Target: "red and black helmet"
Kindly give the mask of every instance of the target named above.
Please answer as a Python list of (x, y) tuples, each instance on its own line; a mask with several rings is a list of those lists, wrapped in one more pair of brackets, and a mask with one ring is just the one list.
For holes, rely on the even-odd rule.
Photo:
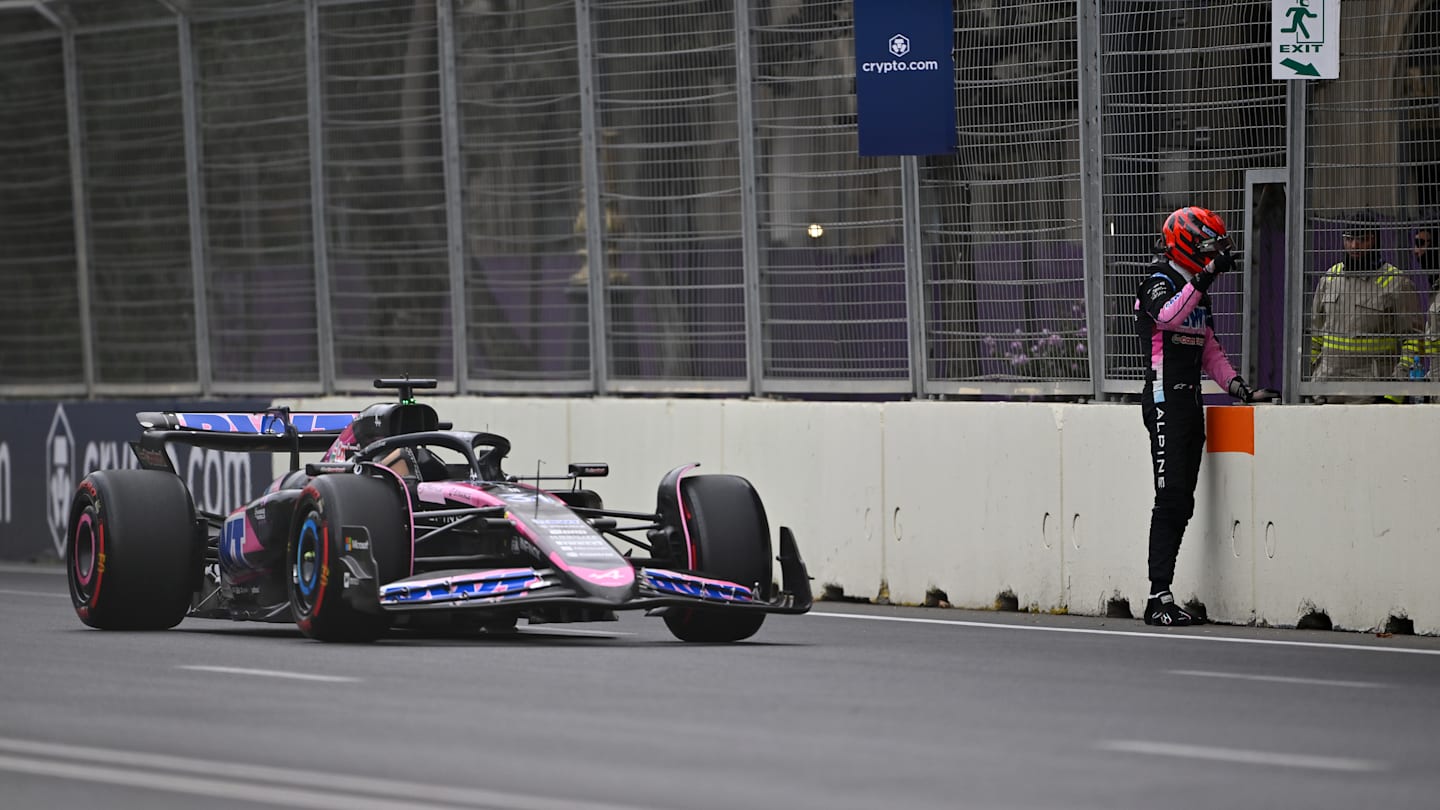
[(1167, 217), (1162, 229), (1162, 254), (1191, 273), (1198, 273), (1216, 255), (1229, 249), (1231, 244), (1222, 218), (1210, 210), (1195, 206), (1177, 209)]

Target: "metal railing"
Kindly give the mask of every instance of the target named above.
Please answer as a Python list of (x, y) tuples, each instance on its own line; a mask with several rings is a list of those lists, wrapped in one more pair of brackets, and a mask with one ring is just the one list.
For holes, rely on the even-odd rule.
[(937, 158), (859, 157), (849, 0), (522, 0), (502, 5), (445, 0), (0, 0), (0, 396), (357, 392), (381, 374), (437, 375), (454, 392), (1058, 397), (1107, 398), (1138, 392), (1144, 372), (1130, 307), (1163, 216), (1184, 204), (1211, 207), (1226, 219), (1242, 253), (1242, 269), (1213, 288), (1217, 332), (1238, 370), (1290, 396), (1429, 396), (1430, 385), (1378, 353), (1366, 374), (1316, 378), (1308, 351), (1317, 335), (1314, 290), (1344, 255), (1339, 235), (1361, 209), (1374, 218), (1378, 249), (1416, 294), (1392, 297), (1394, 344), (1414, 338), (1423, 372), (1430, 274), (1408, 251), (1415, 231), (1440, 221), (1440, 9), (1433, 0), (1345, 4), (1340, 80), (1287, 82), (1270, 79), (1269, 1), (1081, 0), (959, 4), (954, 13), (958, 152)]

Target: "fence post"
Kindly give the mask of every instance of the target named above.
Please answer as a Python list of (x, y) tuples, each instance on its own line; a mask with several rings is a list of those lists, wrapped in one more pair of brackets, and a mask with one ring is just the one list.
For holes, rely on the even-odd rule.
[(195, 66), (191, 19), (179, 9), (174, 9), (177, 29), (187, 184), (187, 205), (192, 273), (197, 378), (202, 395), (210, 395), (213, 383), (213, 371), (210, 347), (206, 247), (206, 232), (203, 203), (204, 189), (201, 161), (202, 151), (196, 87), (198, 80)]
[(1287, 89), (1287, 180), (1285, 226), (1285, 292), (1282, 402), (1292, 405), (1299, 402), (1302, 363), (1307, 355), (1303, 321), (1305, 225), (1305, 167), (1307, 145), (1306, 114), (1308, 83), (1302, 80), (1286, 81)]
[(763, 293), (761, 283), (759, 218), (756, 180), (757, 172), (750, 36), (750, 0), (737, 0), (734, 4), (738, 147), (741, 203), (742, 263), (747, 369), (747, 380), (752, 397), (762, 394), (764, 373), (763, 314)]
[(315, 280), (318, 353), (321, 393), (329, 394), (335, 391), (334, 331), (332, 323), (330, 271), (328, 256), (328, 234), (325, 187), (325, 144), (323, 128), (324, 95), (318, 0), (307, 0), (305, 7), (306, 19), (306, 67), (313, 255)]
[(595, 75), (597, 68), (593, 45), (591, 0), (576, 0), (576, 15), (581, 123), (581, 138), (585, 209), (586, 261), (588, 269), (589, 328), (592, 385), (596, 393), (604, 394), (608, 384), (607, 299), (607, 276), (604, 223), (600, 192), (601, 176), (599, 162), (598, 104)]
[(919, 399), (925, 395), (929, 382), (926, 326), (928, 322), (925, 298), (923, 247), (920, 218), (921, 206), (919, 167), (918, 156), (905, 155), (900, 158), (901, 172), (902, 232), (906, 296), (906, 313), (909, 361), (908, 366), (913, 395)]
[(1078, 50), (1078, 73), (1081, 217), (1082, 223), (1088, 362), (1094, 399), (1101, 402), (1107, 398), (1105, 390), (1107, 347), (1105, 312), (1105, 288), (1102, 131), (1101, 125), (1100, 24), (1099, 0), (1079, 0)]
[(80, 83), (74, 30), (72, 26), (62, 26), (62, 53), (66, 91), (68, 147), (71, 179), (72, 211), (74, 223), (75, 253), (77, 268), (77, 288), (82, 346), (83, 382), (87, 396), (94, 397), (96, 380), (91, 268), (85, 152), (80, 101)]
[(465, 252), (465, 231), (462, 196), (464, 178), (460, 153), (459, 108), (453, 0), (440, 0), (437, 4), (437, 30), (441, 102), (442, 150), (445, 191), (447, 246), (449, 260), (453, 357), (456, 393), (463, 393), (467, 390), (469, 368)]

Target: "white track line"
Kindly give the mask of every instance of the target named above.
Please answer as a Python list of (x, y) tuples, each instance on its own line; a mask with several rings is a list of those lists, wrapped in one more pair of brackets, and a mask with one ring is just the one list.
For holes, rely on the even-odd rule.
[(1195, 635), (1170, 631), (1144, 632), (1046, 626), (905, 617), (897, 617), (844, 613), (812, 612), (806, 616), (863, 620), (942, 625), (991, 629), (1063, 633), (1141, 638), (1152, 640), (1208, 642), (1313, 648), (1379, 653), (1397, 653), (1434, 656), (1440, 656), (1440, 650), (1394, 647), (1368, 646), (1326, 642), (1311, 642)]
[[(329, 791), (321, 792), (312, 790), (219, 780), (213, 778), (126, 770), (89, 764), (60, 762), (38, 759), (0, 755), (0, 770), (42, 776), (166, 792), (315, 810), (393, 810), (395, 803), (393, 799), (373, 798)], [(441, 805), (426, 805), (437, 809)]]
[(1185, 759), (1215, 761), (1251, 765), (1287, 767), (1346, 772), (1376, 772), (1388, 769), (1384, 763), (1368, 760), (1229, 748), (1224, 748), (1139, 740), (1108, 740), (1096, 745), (1102, 750)]
[(0, 589), (0, 595), (26, 596), (60, 598), (69, 598), (69, 593), (42, 592), (8, 589)]
[(354, 683), (362, 680), (354, 677), (321, 675), (282, 671), (207, 665), (180, 665), (176, 668), (186, 670), (248, 676), (266, 677), (317, 682), (342, 683)]
[(1170, 670), (1169, 674), (1184, 676), (1224, 679), (1232, 679), (1285, 684), (1367, 689), (1372, 688), (1388, 688), (1388, 684), (1373, 682), (1317, 679), (1298, 677), (1263, 675), (1196, 670)]
[[(0, 752), (14, 753), (15, 757), (0, 757), (0, 769), (84, 779), (102, 767), (117, 779), (132, 777), (151, 781), (135, 786), (184, 791), (179, 784), (163, 788), (152, 782), (171, 777), (166, 772), (198, 775), (199, 786), (211, 790), (228, 790), (233, 785), (244, 786), (243, 794), (224, 793), (224, 798), (249, 798), (257, 786), (311, 788), (317, 784), (332, 785), (345, 794), (325, 792), (332, 803), (317, 805), (299, 804), (293, 801), (276, 803), (327, 808), (378, 807), (394, 810), (398, 798), (407, 807), (417, 806), (476, 807), (498, 810), (646, 810), (645, 806), (542, 796), (483, 788), (455, 787), (309, 769), (268, 766), (21, 739), (0, 736)], [(55, 773), (53, 769), (63, 767), (76, 768), (75, 772)], [(373, 801), (373, 797), (392, 797), (381, 805)], [(43, 773), (34, 769), (42, 766), (52, 769)], [(367, 804), (353, 804), (357, 797)], [(107, 779), (116, 784), (131, 784)]]
[(0, 573), (55, 575), (64, 576), (67, 569), (63, 566), (45, 566), (27, 565), (12, 563), (0, 563)]

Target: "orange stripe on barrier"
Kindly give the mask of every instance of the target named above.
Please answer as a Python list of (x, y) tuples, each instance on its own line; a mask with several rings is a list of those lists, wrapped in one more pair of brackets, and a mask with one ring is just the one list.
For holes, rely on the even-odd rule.
[(1212, 453), (1225, 452), (1238, 452), (1254, 455), (1254, 408), (1245, 406), (1219, 406), (1206, 408), (1207, 451)]

